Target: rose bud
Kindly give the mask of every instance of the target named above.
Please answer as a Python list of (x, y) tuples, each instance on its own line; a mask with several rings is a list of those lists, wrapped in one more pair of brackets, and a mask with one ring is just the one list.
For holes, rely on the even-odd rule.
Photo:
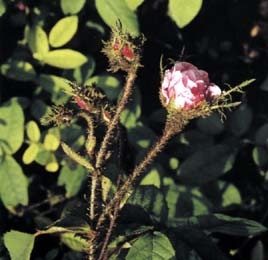
[(211, 101), (210, 100), (212, 101), (219, 97), (221, 94), (221, 89), (216, 85), (212, 83), (211, 84), (207, 89), (206, 92), (206, 97), (207, 101)]
[(121, 52), (122, 52), (122, 54), (126, 59), (130, 60), (134, 59), (134, 54), (133, 50), (129, 47), (130, 46), (124, 45)]
[(88, 105), (85, 103), (87, 102), (85, 102), (80, 98), (78, 96), (74, 96), (73, 98), (78, 106), (82, 109), (85, 110), (89, 110)]
[(165, 73), (161, 88), (161, 100), (164, 107), (169, 107), (171, 103), (172, 108), (179, 109), (187, 110), (195, 108), (199, 105), (208, 102), (212, 102), (222, 93), (219, 87), (209, 81), (208, 73), (204, 71), (199, 69), (193, 65), (187, 62), (177, 62), (170, 70), (166, 70)]

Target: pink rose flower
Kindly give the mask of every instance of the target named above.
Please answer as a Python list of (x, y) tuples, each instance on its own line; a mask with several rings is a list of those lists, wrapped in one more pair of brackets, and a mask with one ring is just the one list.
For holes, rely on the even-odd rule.
[(177, 62), (170, 70), (166, 70), (165, 73), (164, 79), (162, 83), (161, 90), (166, 106), (172, 101), (176, 108), (186, 109), (190, 109), (196, 107), (200, 102), (204, 101), (208, 102), (212, 102), (221, 95), (221, 91), (219, 87), (213, 83), (209, 81), (208, 73), (204, 71), (199, 69), (193, 65), (187, 62)]

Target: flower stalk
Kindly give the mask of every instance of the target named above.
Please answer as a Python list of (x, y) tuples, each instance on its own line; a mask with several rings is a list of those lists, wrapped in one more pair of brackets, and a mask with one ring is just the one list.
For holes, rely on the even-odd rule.
[(96, 162), (96, 168), (100, 170), (103, 166), (105, 161), (105, 157), (108, 149), (108, 147), (114, 135), (114, 131), (118, 124), (120, 119), (120, 116), (126, 105), (132, 92), (134, 83), (136, 77), (138, 66), (133, 66), (133, 69), (128, 73), (125, 86), (123, 91), (123, 95), (118, 105), (115, 113), (108, 127), (107, 132), (101, 144), (101, 146), (97, 155)]
[[(105, 166), (112, 152), (110, 148), (116, 138), (121, 139), (120, 128), (120, 117), (128, 102), (133, 91), (135, 81), (140, 64), (140, 49), (143, 39), (136, 40), (128, 34), (122, 32), (120, 26), (113, 30), (111, 40), (106, 43), (103, 51), (108, 57), (110, 64), (110, 71), (115, 72), (121, 70), (127, 73), (126, 79), (121, 98), (116, 107), (111, 105), (104, 92), (95, 85), (83, 87), (75, 83), (71, 83), (73, 98), (80, 112), (76, 113), (62, 106), (54, 107), (50, 116), (45, 118), (45, 122), (53, 122), (58, 125), (71, 122), (74, 115), (85, 120), (87, 124), (87, 138), (85, 143), (86, 157), (82, 156), (62, 141), (61, 146), (65, 153), (74, 161), (89, 170), (90, 186), (89, 210), (88, 214), (91, 230), (88, 234), (88, 260), (107, 260), (109, 256), (108, 245), (121, 209), (123, 208), (134, 191), (139, 179), (147, 168), (165, 147), (173, 136), (181, 132), (191, 119), (202, 117), (208, 117), (215, 109), (224, 117), (223, 109), (229, 109), (238, 106), (241, 102), (232, 102), (232, 96), (233, 92), (243, 93), (242, 88), (253, 81), (248, 81), (223, 93), (220, 88), (209, 80), (208, 73), (187, 62), (176, 62), (170, 70), (166, 70), (160, 90), (160, 99), (163, 106), (167, 111), (167, 119), (161, 136), (149, 150), (144, 159), (139, 162), (124, 181), (122, 166), (118, 166), (118, 183), (116, 191), (110, 201), (102, 198), (102, 182)], [(95, 124), (98, 120), (108, 128), (99, 146), (95, 134)], [(119, 147), (118, 156), (121, 157), (121, 147)], [(94, 150), (99, 147), (98, 151)]]

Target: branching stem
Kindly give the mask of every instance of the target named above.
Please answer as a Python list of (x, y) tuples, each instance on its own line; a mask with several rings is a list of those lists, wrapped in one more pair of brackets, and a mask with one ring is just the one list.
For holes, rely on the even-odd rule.
[(154, 145), (143, 160), (137, 165), (127, 179), (119, 189), (116, 193), (114, 197), (105, 208), (104, 212), (101, 215), (98, 221), (97, 226), (97, 230), (103, 223), (108, 213), (112, 211), (112, 210), (118, 202), (119, 203), (121, 208), (123, 207), (132, 193), (132, 190), (138, 177), (141, 175), (146, 168), (159, 153), (164, 147), (167, 143), (168, 141), (175, 133), (172, 127), (169, 126), (169, 122), (168, 121), (161, 137)]

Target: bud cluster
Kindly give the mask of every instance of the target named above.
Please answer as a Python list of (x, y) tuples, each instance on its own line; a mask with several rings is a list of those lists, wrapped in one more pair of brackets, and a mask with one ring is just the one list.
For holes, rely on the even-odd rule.
[(115, 107), (110, 103), (105, 94), (101, 89), (96, 86), (96, 84), (93, 84), (89, 86), (82, 86), (76, 83), (71, 82), (70, 85), (72, 88), (72, 93), (74, 101), (78, 106), (80, 109), (85, 110), (92, 114), (96, 115), (100, 115), (102, 119), (105, 123), (109, 123), (113, 115)]
[(141, 66), (139, 62), (141, 54), (141, 48), (143, 44), (144, 40), (144, 36), (136, 37), (133, 36), (128, 33), (123, 32), (120, 24), (118, 24), (117, 27), (113, 28), (110, 40), (104, 43), (104, 47), (102, 51), (108, 58), (110, 65), (110, 71), (115, 72), (119, 70), (123, 70), (124, 71), (129, 72), (133, 66)]
[(72, 89), (71, 94), (73, 99), (73, 103), (77, 104), (78, 110), (74, 108), (70, 108), (69, 104), (54, 106), (51, 109), (50, 113), (42, 118), (42, 124), (46, 125), (52, 123), (58, 126), (65, 124), (69, 124), (76, 114), (77, 115), (82, 111), (90, 114), (103, 121), (103, 123), (108, 124), (112, 118), (115, 110), (115, 106), (109, 102), (104, 92), (94, 84), (87, 86), (83, 86), (77, 83), (73, 82), (68, 82)]

